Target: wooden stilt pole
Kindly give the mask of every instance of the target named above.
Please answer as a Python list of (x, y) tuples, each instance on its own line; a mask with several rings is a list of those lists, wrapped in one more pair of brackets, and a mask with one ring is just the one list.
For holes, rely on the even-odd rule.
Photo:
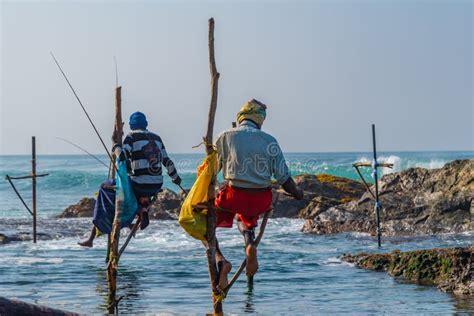
[[(121, 196), (116, 191), (115, 208), (115, 215), (110, 240), (110, 253), (107, 267), (108, 271), (109, 297), (109, 313), (114, 314), (116, 310), (116, 298), (118, 262), (120, 231), (121, 210), (123, 201)], [(121, 87), (117, 87), (116, 90), (115, 117), (115, 137), (114, 142), (122, 146), (123, 125), (121, 111)]]
[(372, 128), (373, 148), (373, 169), (375, 185), (375, 207), (374, 205), (376, 219), (376, 223), (377, 227), (376, 228), (378, 247), (382, 246), (381, 245), (381, 240), (380, 219), (380, 213), (379, 215), (380, 207), (379, 199), (378, 180), (378, 168), (379, 166), (377, 160), (376, 142), (375, 129), (375, 124), (372, 124)]
[(107, 250), (106, 254), (105, 263), (108, 264), (110, 258), (110, 254), (111, 238), (111, 234), (107, 234)]
[[(378, 163), (377, 158), (376, 139), (375, 132), (375, 124), (372, 124), (373, 158), (373, 163), (366, 162), (362, 162), (354, 163), (353, 166), (356, 170), (358, 174), (365, 186), (367, 190), (374, 199), (374, 208), (376, 223), (376, 227), (377, 241), (379, 248), (381, 245), (381, 239), (380, 216), (380, 210), (381, 206), (379, 200), (378, 174), (378, 168), (393, 168), (394, 164), (390, 163), (382, 162)], [(361, 167), (368, 167), (372, 168), (375, 185), (374, 183), (375, 191), (374, 193), (363, 176), (359, 169)]]
[[(214, 207), (216, 178), (214, 177), (211, 182), (209, 188), (209, 200), (207, 218), (207, 238), (208, 248), (206, 252), (207, 256), (210, 281), (213, 295), (213, 302), (214, 314), (223, 314), (222, 300), (218, 298), (220, 293), (217, 288), (218, 276), (218, 270), (215, 257), (217, 244), (215, 235), (216, 217), (216, 211)], [(208, 22), (208, 37), (209, 61), (211, 80), (211, 97), (208, 116), (207, 132), (205, 137), (206, 149), (206, 154), (209, 155), (213, 152), (213, 131), (216, 108), (217, 108), (218, 86), (218, 80), (220, 75), (217, 71), (215, 59), (214, 46), (214, 19), (210, 18)]]
[[(32, 217), (33, 220), (32, 227), (33, 242), (36, 243), (37, 241), (37, 214), (36, 191), (36, 179), (42, 177), (48, 176), (48, 174), (36, 174), (36, 141), (35, 136), (32, 136), (32, 158), (31, 163), (32, 169), (31, 174), (24, 176), (18, 176), (12, 177), (8, 175), (5, 176), (5, 180), (7, 180), (15, 193)], [(21, 195), (16, 188), (12, 180), (20, 180), (22, 179), (32, 179), (32, 211), (28, 206)]]
[(36, 145), (35, 136), (32, 136), (32, 175), (31, 173), (32, 181), (32, 199), (33, 231), (33, 242), (36, 243), (37, 241), (37, 218), (36, 197)]

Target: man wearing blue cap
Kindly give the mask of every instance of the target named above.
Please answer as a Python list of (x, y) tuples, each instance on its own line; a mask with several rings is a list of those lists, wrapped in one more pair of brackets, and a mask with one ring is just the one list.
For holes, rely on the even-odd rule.
[(138, 199), (152, 196), (160, 191), (163, 183), (162, 169), (162, 165), (166, 167), (169, 176), (170, 176), (174, 184), (181, 185), (181, 179), (178, 174), (172, 161), (168, 156), (162, 140), (157, 134), (147, 130), (148, 123), (144, 114), (140, 112), (135, 112), (130, 117), (129, 123), (131, 131), (125, 138), (123, 142), (123, 148), (130, 163), (131, 170), (130, 175), (135, 193)]
[[(161, 189), (163, 184), (162, 165), (166, 167), (168, 174), (176, 185), (181, 185), (181, 180), (172, 161), (168, 156), (162, 140), (157, 134), (147, 130), (148, 123), (145, 115), (140, 112), (135, 112), (130, 116), (129, 123), (131, 131), (128, 133), (123, 142), (123, 151), (127, 161), (128, 171), (131, 181), (133, 190), (140, 206), (139, 214), (141, 221), (141, 229), (146, 228), (149, 223), (149, 219), (147, 210), (150, 202), (150, 198), (158, 193)], [(97, 222), (96, 214), (101, 214), (115, 212), (113, 202), (115, 198), (115, 194), (102, 187), (99, 193), (99, 197), (96, 204), (96, 208), (104, 208), (104, 203), (99, 203), (99, 200), (112, 201), (105, 212), (94, 212), (94, 223)], [(92, 247), (96, 233), (94, 228), (88, 240), (79, 243), (81, 246)], [(112, 152), (121, 152), (118, 144), (114, 144)], [(100, 199), (101, 195), (107, 194), (107, 198)], [(113, 219), (113, 213), (108, 216)], [(114, 199), (111, 198), (113, 193)]]

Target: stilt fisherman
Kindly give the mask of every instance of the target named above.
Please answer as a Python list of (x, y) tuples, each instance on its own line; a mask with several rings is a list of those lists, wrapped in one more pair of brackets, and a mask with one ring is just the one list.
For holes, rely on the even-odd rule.
[[(247, 261), (246, 268), (246, 274), (251, 277), (257, 272), (258, 268), (257, 250), (254, 244), (255, 233), (254, 232), (259, 216), (272, 208), (272, 177), (287, 192), (300, 201), (303, 197), (303, 191), (299, 190), (290, 174), (280, 147), (276, 139), (261, 130), (266, 114), (267, 106), (257, 100), (253, 99), (243, 105), (237, 116), (238, 126), (225, 131), (220, 134), (216, 142), (220, 169), (223, 173), (225, 183), (216, 197), (215, 204), (217, 208), (225, 209), (232, 212), (217, 211), (217, 227), (232, 228), (234, 218), (236, 218), (239, 230), (243, 236), (245, 241)], [(224, 289), (228, 284), (227, 275), (232, 267), (217, 246), (216, 260), (219, 268), (219, 288)]]
[[(123, 151), (118, 144), (113, 145), (113, 151), (119, 161), (126, 160), (128, 172), (134, 194), (138, 202), (139, 208), (137, 212), (140, 219), (140, 228), (143, 229), (147, 227), (149, 223), (149, 218), (147, 210), (150, 203), (150, 198), (156, 195), (161, 190), (163, 183), (162, 166), (166, 167), (168, 174), (176, 185), (180, 185), (181, 181), (173, 162), (168, 156), (162, 139), (156, 134), (147, 129), (148, 123), (144, 114), (140, 112), (135, 112), (130, 116), (129, 123), (131, 131), (125, 138), (123, 142)], [(79, 243), (81, 246), (92, 247), (94, 239), (96, 235), (96, 227), (103, 233), (110, 233), (115, 211), (115, 191), (111, 188), (115, 184), (113, 179), (109, 179), (101, 185), (98, 198), (95, 205), (93, 222), (94, 226), (88, 239)]]

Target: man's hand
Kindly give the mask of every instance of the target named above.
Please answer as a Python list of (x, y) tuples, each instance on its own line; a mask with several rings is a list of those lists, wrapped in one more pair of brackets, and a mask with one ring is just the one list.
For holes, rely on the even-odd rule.
[(173, 180), (172, 181), (173, 183), (179, 186), (180, 184), (181, 186), (182, 179), (178, 176)]
[(112, 137), (111, 139), (114, 144), (118, 142), (117, 141), (119, 137), (119, 133), (117, 129), (115, 127), (113, 131)]
[(293, 195), (296, 200), (302, 200), (304, 196), (304, 194), (303, 190), (298, 189)]
[(296, 184), (292, 178), (290, 176), (286, 182), (282, 184), (283, 189), (288, 193), (292, 195), (295, 199), (300, 200), (302, 200), (304, 196), (304, 192), (301, 190), (297, 188)]
[(123, 134), (123, 127), (124, 123), (122, 123), (122, 132), (119, 133), (118, 129), (115, 126), (112, 136), (112, 141), (114, 144), (117, 143), (121, 143), (122, 138)]

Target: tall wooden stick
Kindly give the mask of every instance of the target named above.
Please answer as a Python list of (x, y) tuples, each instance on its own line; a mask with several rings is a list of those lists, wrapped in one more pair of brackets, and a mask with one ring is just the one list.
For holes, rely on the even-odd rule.
[(378, 247), (381, 247), (381, 241), (380, 220), (380, 216), (379, 212), (380, 208), (379, 198), (378, 179), (378, 165), (377, 158), (376, 141), (375, 128), (375, 124), (372, 124), (372, 128), (373, 148), (373, 158), (374, 156), (373, 165), (373, 169), (375, 185), (375, 206), (374, 206), (376, 218), (376, 223), (377, 227), (376, 228)]
[[(107, 265), (108, 272), (109, 294), (109, 314), (115, 313), (116, 301), (115, 297), (116, 293), (116, 283), (118, 264), (119, 243), (121, 223), (120, 224), (121, 214), (121, 210), (123, 201), (119, 195), (119, 192), (116, 192), (115, 205), (115, 214), (110, 241), (110, 250), (108, 266)], [(117, 87), (116, 90), (115, 117), (115, 137), (114, 142), (117, 144), (122, 145), (123, 126), (121, 111), (121, 87)]]
[[(219, 298), (218, 300), (219, 292), (217, 288), (218, 274), (218, 270), (215, 257), (217, 244), (215, 235), (216, 215), (214, 206), (215, 194), (215, 184), (216, 180), (215, 176), (211, 181), (209, 188), (209, 199), (207, 219), (207, 238), (208, 248), (206, 252), (207, 256), (210, 281), (213, 294), (213, 306), (215, 314), (223, 314), (222, 302)], [(208, 34), (209, 61), (211, 80), (211, 97), (208, 116), (207, 132), (205, 138), (207, 156), (213, 153), (213, 130), (216, 110), (217, 106), (218, 88), (218, 80), (220, 75), (217, 71), (215, 59), (214, 46), (214, 19), (210, 18), (208, 22), (209, 29)]]
[(36, 145), (35, 136), (32, 136), (32, 172), (31, 176), (32, 178), (32, 202), (33, 224), (33, 242), (36, 243), (37, 241), (37, 220), (36, 199)]

